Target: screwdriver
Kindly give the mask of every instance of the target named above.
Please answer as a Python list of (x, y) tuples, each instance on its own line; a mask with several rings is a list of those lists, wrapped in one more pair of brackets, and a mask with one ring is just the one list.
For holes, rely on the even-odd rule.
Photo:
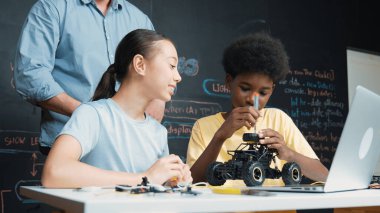
[[(257, 111), (259, 108), (259, 95), (256, 91), (254, 94), (254, 106), (253, 106)], [(256, 133), (256, 124), (255, 122), (254, 129), (254, 133)]]

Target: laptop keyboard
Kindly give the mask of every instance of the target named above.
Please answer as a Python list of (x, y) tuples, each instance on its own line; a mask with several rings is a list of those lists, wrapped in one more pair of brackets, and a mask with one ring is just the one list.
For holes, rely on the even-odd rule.
[(373, 176), (371, 182), (371, 184), (377, 183), (380, 184), (380, 176)]

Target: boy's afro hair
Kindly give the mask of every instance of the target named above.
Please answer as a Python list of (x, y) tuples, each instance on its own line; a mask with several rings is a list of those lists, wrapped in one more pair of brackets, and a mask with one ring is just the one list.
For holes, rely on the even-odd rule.
[(288, 56), (281, 42), (264, 33), (258, 33), (254, 34), (251, 34), (240, 38), (235, 41), (225, 49), (222, 62), (226, 73), (231, 75), (234, 79), (238, 75), (245, 73), (260, 73), (268, 75), (273, 81), (275, 83), (285, 78), (289, 71)]

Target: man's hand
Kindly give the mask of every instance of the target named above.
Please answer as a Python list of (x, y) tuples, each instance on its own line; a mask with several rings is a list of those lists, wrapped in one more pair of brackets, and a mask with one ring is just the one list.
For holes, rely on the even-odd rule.
[(38, 105), (45, 109), (53, 111), (70, 117), (74, 111), (81, 103), (81, 102), (73, 98), (66, 93), (61, 93), (49, 99), (38, 103)]

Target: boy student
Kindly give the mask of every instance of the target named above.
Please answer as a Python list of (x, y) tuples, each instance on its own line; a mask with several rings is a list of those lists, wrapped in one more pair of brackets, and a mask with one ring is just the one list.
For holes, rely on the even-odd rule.
[[(191, 169), (194, 182), (206, 181), (205, 173), (209, 164), (215, 161), (225, 162), (232, 158), (226, 151), (236, 149), (242, 141), (242, 134), (253, 131), (255, 126), (260, 138), (259, 142), (277, 150), (278, 154), (276, 163), (279, 169), (287, 162), (296, 162), (301, 168), (303, 174), (310, 179), (317, 181), (323, 181), (327, 178), (328, 170), (320, 161), (291, 118), (282, 111), (274, 108), (264, 108), (268, 101), (274, 89), (277, 82), (285, 77), (289, 70), (288, 57), (280, 41), (273, 38), (266, 34), (260, 33), (243, 37), (237, 40), (225, 49), (223, 57), (223, 64), (226, 75), (226, 86), (231, 90), (231, 98), (232, 110), (228, 112), (221, 112), (198, 120), (194, 125), (188, 146), (187, 157), (187, 162)], [(282, 179), (267, 179), (264, 185), (283, 185)], [(255, 94), (259, 94), (259, 101), (258, 106), (254, 106), (254, 98)], [(241, 181), (235, 182), (228, 181), (228, 184), (238, 185), (245, 184)]]
[[(182, 162), (178, 156), (169, 155), (167, 140), (167, 131), (164, 126), (144, 112), (151, 101), (157, 99), (165, 102), (171, 100), (177, 84), (182, 80), (177, 70), (178, 58), (176, 49), (171, 41), (162, 35), (150, 30), (139, 29), (131, 32), (123, 38), (117, 48), (114, 62), (103, 75), (93, 97), (94, 101), (83, 104), (79, 106), (56, 139), (47, 158), (42, 175), (42, 184), (47, 187), (68, 187), (101, 186), (119, 184), (137, 185), (142, 182), (142, 177), (146, 176), (149, 182), (157, 184), (172, 183), (172, 181), (187, 182), (192, 182), (191, 174), (188, 166)], [(115, 91), (116, 80), (121, 82), (119, 90)]]

